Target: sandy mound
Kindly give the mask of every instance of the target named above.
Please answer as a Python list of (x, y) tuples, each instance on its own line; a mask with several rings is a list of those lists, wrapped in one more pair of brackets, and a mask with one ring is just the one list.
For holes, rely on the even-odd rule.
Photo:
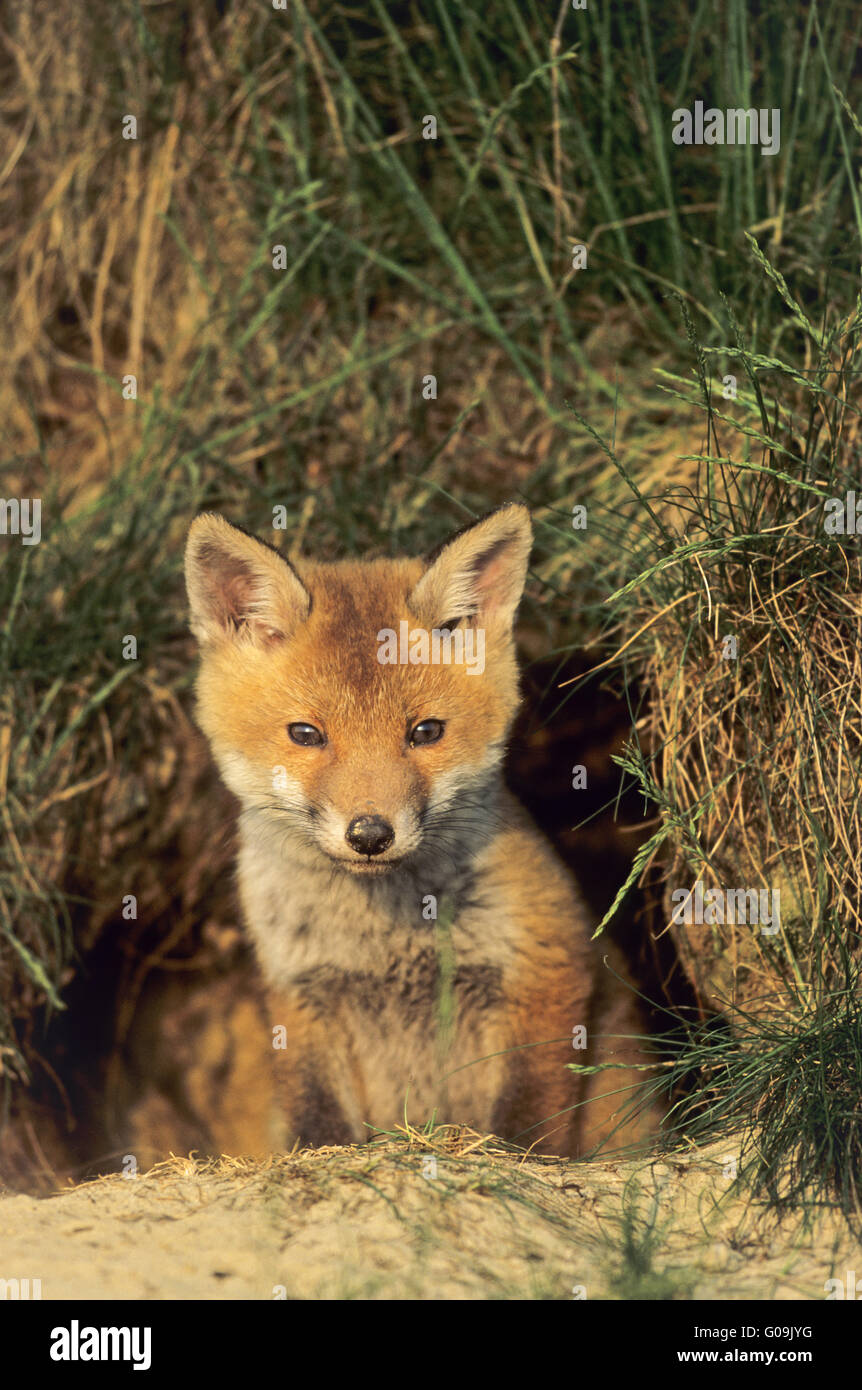
[(511, 1156), (482, 1141), (450, 1136), (427, 1143), (413, 1141), (300, 1153), (263, 1162), (172, 1159), (133, 1179), (116, 1175), (73, 1187), (51, 1198), (0, 1195), (0, 1278), (42, 1280), (42, 1298), (159, 1299), (503, 1298), (822, 1299), (827, 1278), (843, 1277), (859, 1247), (836, 1212), (821, 1212), (807, 1225), (799, 1219), (770, 1222), (732, 1189), (728, 1145), (692, 1151), (686, 1158), (588, 1163)]

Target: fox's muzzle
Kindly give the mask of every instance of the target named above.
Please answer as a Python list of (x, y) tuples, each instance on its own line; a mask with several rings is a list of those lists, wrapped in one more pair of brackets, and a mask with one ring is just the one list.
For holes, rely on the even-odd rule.
[(345, 833), (346, 842), (359, 854), (371, 857), (382, 853), (391, 846), (395, 838), (393, 827), (380, 815), (360, 815), (351, 821)]

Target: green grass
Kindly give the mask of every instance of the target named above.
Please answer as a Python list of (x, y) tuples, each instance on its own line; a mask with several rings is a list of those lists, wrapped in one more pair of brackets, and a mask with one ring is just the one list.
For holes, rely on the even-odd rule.
[(670, 1261), (668, 1253), (664, 1249), (667, 1219), (660, 1196), (653, 1193), (646, 1201), (637, 1181), (633, 1180), (626, 1188), (622, 1198), (616, 1238), (609, 1245), (608, 1256), (615, 1266), (609, 1280), (611, 1296), (624, 1301), (664, 1301), (690, 1298), (695, 1276), (694, 1263), (686, 1268)]
[[(804, 1014), (775, 1010), (768, 1018), (728, 1008), (733, 1031), (701, 1024), (681, 1030), (677, 1038), (664, 1038), (664, 1086), (671, 1095), (676, 1088), (686, 1088), (671, 1110), (667, 1126), (668, 1139), (695, 1142), (723, 1136), (739, 1141), (740, 1155), (736, 1190), (745, 1192), (771, 1212), (808, 1211), (835, 1204), (851, 1218), (855, 1231), (862, 1230), (862, 1147), (860, 1143), (858, 1101), (862, 1079), (862, 1012), (860, 1008), (859, 967), (848, 960), (845, 989), (821, 992)], [(686, 1085), (694, 1075), (700, 1079), (696, 1092)]]

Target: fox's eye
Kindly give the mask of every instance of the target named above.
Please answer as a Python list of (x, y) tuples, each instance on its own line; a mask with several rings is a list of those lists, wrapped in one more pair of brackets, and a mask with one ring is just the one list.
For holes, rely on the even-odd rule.
[(325, 744), (325, 735), (313, 725), (297, 722), (288, 725), (288, 734), (293, 742), (302, 746), (321, 746)]
[(445, 725), (442, 721), (435, 719), (428, 719), (421, 722), (415, 726), (409, 737), (410, 746), (414, 746), (432, 743), (437, 741), (443, 736)]

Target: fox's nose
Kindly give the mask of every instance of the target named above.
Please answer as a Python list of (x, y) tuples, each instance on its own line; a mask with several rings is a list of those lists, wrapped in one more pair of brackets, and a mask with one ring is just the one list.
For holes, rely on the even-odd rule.
[(354, 850), (363, 855), (374, 856), (384, 852), (393, 842), (395, 837), (393, 827), (378, 814), (357, 816), (348, 826), (345, 838)]

